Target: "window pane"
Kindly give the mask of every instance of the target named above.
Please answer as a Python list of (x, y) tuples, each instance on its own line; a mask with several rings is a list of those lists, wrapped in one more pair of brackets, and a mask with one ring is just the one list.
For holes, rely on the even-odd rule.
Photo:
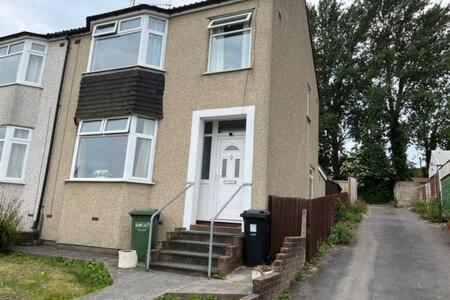
[(21, 57), (21, 54), (17, 54), (19, 55), (16, 55), (0, 58), (0, 84), (4, 84), (16, 82), (17, 73)]
[(24, 164), (27, 145), (13, 143), (11, 149), (11, 150), (8, 167), (6, 176), (10, 178), (21, 178), (22, 176), (22, 172)]
[(92, 71), (116, 68), (136, 65), (138, 61), (140, 41), (140, 31), (135, 33), (129, 34), (108, 38), (96, 40), (94, 46), (94, 51), (92, 59), (92, 65), (91, 69)]
[(106, 124), (105, 131), (111, 131), (126, 130), (128, 125), (128, 118), (123, 118), (119, 119), (109, 119)]
[(205, 180), (209, 179), (210, 172), (210, 168), (211, 152), (212, 138), (210, 137), (205, 137), (204, 140), (203, 152), (202, 167), (201, 179)]
[(113, 32), (114, 26), (115, 28), (115, 23), (108, 23), (110, 24), (101, 25), (96, 27), (95, 32), (95, 34), (100, 34)]
[(23, 41), (22, 43), (14, 44), (16, 45), (11, 45), (9, 49), (9, 54), (17, 53), (22, 51), (24, 46), (24, 45)]
[(100, 120), (97, 120), (93, 121), (83, 121), (81, 131), (79, 132), (83, 133), (94, 132), (99, 132), (101, 129), (102, 121)]
[(235, 177), (238, 178), (240, 177), (240, 159), (236, 159), (235, 162)]
[(239, 15), (223, 18), (214, 20), (212, 20), (209, 26), (212, 27), (220, 26), (224, 24), (227, 24), (237, 22), (246, 22), (248, 19), (250, 13), (247, 14)]
[(25, 80), (31, 82), (37, 83), (40, 81), (40, 77), (43, 61), (43, 57), (35, 55), (30, 55), (26, 76)]
[(3, 46), (5, 47), (0, 47), (0, 56), (3, 56), (7, 54), (7, 46)]
[(41, 52), (45, 52), (46, 46), (44, 45), (39, 44), (35, 43), (32, 43), (31, 50)]
[(246, 129), (246, 120), (231, 120), (229, 121), (220, 121), (219, 124), (219, 128), (218, 132), (221, 133), (228, 132), (232, 132), (245, 131)]
[(205, 128), (204, 133), (207, 134), (212, 134), (213, 126), (213, 122), (205, 122)]
[(151, 17), (149, 19), (149, 29), (157, 32), (164, 33), (165, 33), (166, 21), (164, 20), (159, 19)]
[(0, 127), (0, 139), (4, 139), (6, 135), (6, 127)]
[(132, 177), (148, 178), (148, 174), (150, 161), (151, 143), (152, 141), (148, 139), (137, 138), (136, 143), (136, 147), (134, 160), (133, 173)]
[(0, 141), (0, 163), (1, 161), (3, 148), (4, 142), (2, 141)]
[(136, 132), (140, 134), (150, 135), (154, 135), (155, 123), (155, 121), (150, 119), (140, 118), (137, 119)]
[(141, 25), (141, 18), (134, 18), (136, 19), (125, 20), (127, 21), (122, 21), (120, 25), (120, 31), (130, 30), (132, 29), (139, 28)]
[(80, 137), (77, 159), (74, 174), (74, 178), (123, 178), (124, 167), (125, 163), (128, 136), (99, 136), (97, 137)]
[(244, 32), (239, 32), (225, 35), (215, 36), (212, 39), (210, 65), (210, 71), (214, 72), (217, 71), (222, 71), (242, 68), (249, 67), (250, 41), (250, 34), (249, 30)]
[(239, 149), (238, 147), (234, 145), (231, 145), (227, 147), (226, 146), (225, 151), (238, 151)]
[(146, 63), (150, 65), (157, 66), (161, 66), (161, 61), (162, 41), (162, 36), (157, 35), (153, 34), (149, 34), (149, 43), (147, 51), (147, 59)]
[(222, 162), (222, 168), (221, 177), (225, 178), (227, 175), (227, 159), (223, 159)]
[(23, 129), (14, 129), (14, 138), (21, 139), (25, 139), (26, 141), (29, 137), (29, 130)]

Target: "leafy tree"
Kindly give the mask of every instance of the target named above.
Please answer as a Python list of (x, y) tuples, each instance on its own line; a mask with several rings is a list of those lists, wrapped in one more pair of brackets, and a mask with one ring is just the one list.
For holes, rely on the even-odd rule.
[(350, 127), (349, 116), (349, 110), (358, 91), (358, 84), (363, 81), (363, 77), (365, 64), (358, 55), (361, 51), (362, 43), (366, 38), (369, 23), (366, 17), (368, 13), (358, 0), (348, 8), (344, 8), (340, 1), (332, 0), (320, 0), (317, 6), (309, 6), (309, 17), (314, 46), (316, 69), (320, 94), (320, 152), (319, 160), (321, 165), (336, 178), (341, 177), (341, 166), (345, 158), (344, 145), (349, 136)]

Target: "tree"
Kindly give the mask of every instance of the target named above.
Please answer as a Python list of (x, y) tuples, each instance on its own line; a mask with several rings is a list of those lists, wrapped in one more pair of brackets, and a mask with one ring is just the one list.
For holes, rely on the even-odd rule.
[[(437, 4), (432, 6), (425, 0), (364, 0), (364, 5), (369, 7), (369, 11), (375, 12), (369, 31), (366, 55), (369, 66), (368, 77), (372, 83), (368, 106), (375, 107), (385, 113), (381, 115), (386, 126), (392, 165), (395, 170), (393, 180), (406, 180), (410, 175), (406, 152), (408, 143), (412, 141), (412, 136), (408, 130), (411, 124), (409, 119), (410, 115), (416, 120), (423, 119), (424, 115), (417, 112), (420, 108), (413, 104), (425, 95), (424, 91), (442, 90), (440, 83), (450, 75), (450, 32), (449, 27), (450, 21), (449, 6), (443, 7)], [(418, 133), (416, 137), (420, 144), (424, 144), (425, 139), (432, 140), (428, 136), (424, 138)], [(426, 100), (436, 100), (438, 97), (426, 95)]]
[(344, 8), (341, 2), (334, 0), (320, 0), (317, 7), (309, 6), (309, 18), (314, 47), (314, 55), (320, 95), (320, 133), (319, 160), (321, 165), (336, 178), (341, 178), (341, 167), (345, 158), (344, 145), (349, 136), (350, 126), (348, 117), (352, 101), (358, 91), (358, 86), (363, 80), (365, 63), (357, 56), (361, 51), (362, 42), (366, 39), (366, 35), (369, 25), (369, 21), (366, 17), (368, 13), (358, 0), (348, 8)]

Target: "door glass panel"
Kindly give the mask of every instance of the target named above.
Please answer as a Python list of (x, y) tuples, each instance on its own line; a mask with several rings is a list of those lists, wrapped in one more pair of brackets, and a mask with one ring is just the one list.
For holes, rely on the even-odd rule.
[(229, 121), (220, 121), (219, 124), (219, 133), (230, 132), (232, 132), (245, 131), (246, 127), (246, 120), (231, 120)]
[(240, 159), (235, 159), (235, 178), (239, 178), (240, 176)]
[(211, 151), (211, 146), (212, 138), (210, 137), (205, 137), (204, 140), (203, 154), (202, 167), (201, 179), (204, 180), (208, 180), (209, 178), (210, 169)]
[(220, 177), (225, 178), (226, 178), (227, 174), (227, 159), (223, 159), (222, 162), (222, 176)]
[(237, 147), (238, 146), (233, 145), (226, 147), (225, 151), (236, 151), (240, 149)]
[(204, 134), (212, 134), (213, 126), (213, 122), (205, 122), (205, 127)]

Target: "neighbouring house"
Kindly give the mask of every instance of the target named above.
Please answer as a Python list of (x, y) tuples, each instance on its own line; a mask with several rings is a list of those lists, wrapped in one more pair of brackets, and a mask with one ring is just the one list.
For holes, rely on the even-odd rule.
[[(169, 239), (162, 247), (159, 255), (160, 267), (205, 272), (204, 267), (193, 269), (188, 264), (204, 265), (207, 258), (207, 237), (204, 226), (238, 189), (238, 194), (218, 218), (224, 232), (217, 231), (219, 242), (215, 247), (214, 267), (228, 271), (230, 266), (221, 266), (243, 246), (229, 235), (240, 237), (242, 219), (239, 214), (250, 208), (267, 209), (269, 195), (311, 198), (324, 196), (326, 177), (318, 167), (318, 144), (319, 104), (312, 49), (305, 2), (296, 0), (210, 0), (175, 8), (167, 9), (143, 4), (86, 18), (86, 27), (72, 31), (69, 55), (48, 179), (44, 197), (41, 239), (64, 245), (75, 245), (99, 248), (105, 251), (130, 247), (130, 211), (135, 208), (160, 208), (189, 183), (193, 183), (184, 196), (161, 214), (158, 236), (160, 240)], [(179, 226), (187, 229), (173, 232)], [(233, 264), (240, 263), (238, 255)]]
[(441, 191), (441, 195), (443, 207), (445, 211), (446, 216), (450, 217), (450, 160), (439, 169), (439, 173), (441, 177), (440, 183)]
[(26, 32), (0, 37), (0, 194), (8, 200), (15, 199), (21, 201), (22, 231), (31, 232), (38, 213), (39, 202), (46, 175), (48, 156), (51, 142), (54, 123), (67, 49), (67, 41), (64, 37), (64, 32), (44, 35)]
[(444, 165), (449, 161), (450, 161), (450, 150), (446, 150), (436, 149), (437, 150), (432, 150), (430, 160), (428, 173), (428, 177), (430, 178), (432, 177), (436, 174), (438, 169)]

